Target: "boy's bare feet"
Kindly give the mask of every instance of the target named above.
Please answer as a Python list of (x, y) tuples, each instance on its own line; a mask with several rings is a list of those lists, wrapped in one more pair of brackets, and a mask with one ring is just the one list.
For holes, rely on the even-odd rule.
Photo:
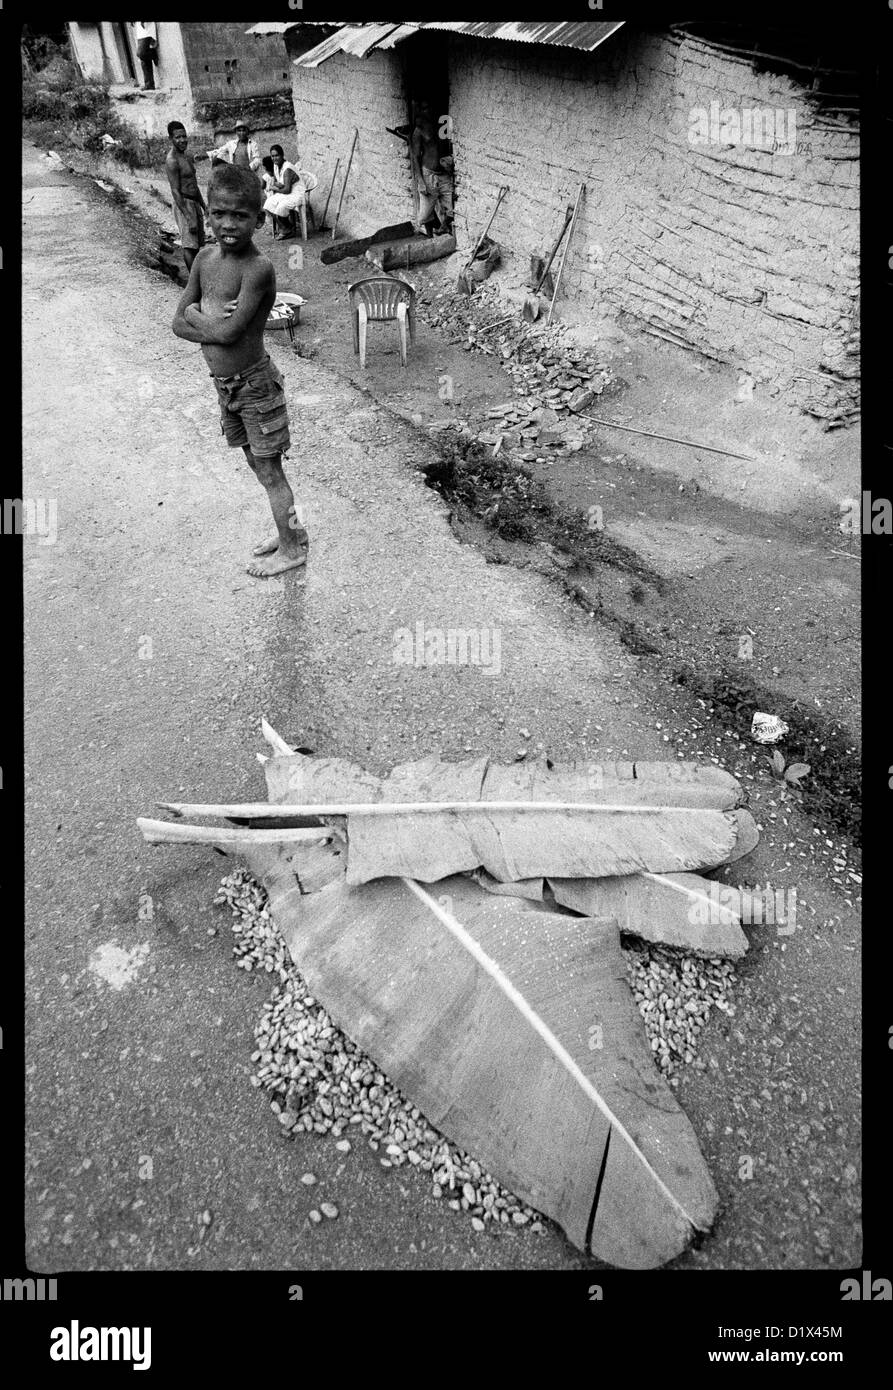
[(282, 552), (277, 546), (276, 551), (267, 558), (261, 557), (247, 566), (247, 571), (249, 575), (260, 578), (273, 577), (305, 565), (307, 557), (306, 549), (296, 553)]
[[(275, 553), (279, 549), (280, 543), (278, 533), (269, 539), (259, 542), (252, 550), (253, 556), (261, 556)], [(302, 529), (299, 534), (295, 532), (295, 540), (300, 548), (307, 549), (309, 542), (309, 538), (306, 531)]]

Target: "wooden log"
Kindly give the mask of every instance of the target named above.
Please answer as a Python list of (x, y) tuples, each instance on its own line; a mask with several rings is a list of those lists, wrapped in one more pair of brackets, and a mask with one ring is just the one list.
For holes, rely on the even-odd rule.
[(368, 235), (342, 239), (323, 249), (320, 256), (321, 263), (328, 265), (349, 257), (360, 256), (369, 246), (381, 242), (414, 236), (414, 228), (411, 222), (406, 221), (400, 223), (383, 227)]
[(385, 271), (404, 268), (410, 265), (427, 263), (453, 254), (456, 249), (456, 241), (454, 235), (444, 235), (430, 238), (419, 236), (409, 240), (383, 243), (381, 246), (371, 247), (366, 253), (365, 259)]

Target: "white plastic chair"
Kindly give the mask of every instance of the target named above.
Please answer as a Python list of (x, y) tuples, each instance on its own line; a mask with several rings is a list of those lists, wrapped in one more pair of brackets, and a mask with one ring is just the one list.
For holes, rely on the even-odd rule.
[(410, 341), (415, 342), (415, 288), (406, 280), (381, 276), (368, 278), (348, 286), (348, 290), (354, 341), (354, 352), (359, 354), (362, 368), (366, 367), (366, 336), (369, 321), (397, 321), (401, 362), (402, 367), (407, 367), (407, 326)]

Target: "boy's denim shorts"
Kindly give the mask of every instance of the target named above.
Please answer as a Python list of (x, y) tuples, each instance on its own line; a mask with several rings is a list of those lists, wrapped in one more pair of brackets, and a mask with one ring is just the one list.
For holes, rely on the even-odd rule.
[(228, 444), (233, 447), (248, 446), (255, 457), (273, 457), (287, 452), (291, 445), (287, 409), (282, 375), (269, 356), (265, 357), (237, 374), (224, 378), (211, 374), (218, 394), (221, 410), (221, 428)]

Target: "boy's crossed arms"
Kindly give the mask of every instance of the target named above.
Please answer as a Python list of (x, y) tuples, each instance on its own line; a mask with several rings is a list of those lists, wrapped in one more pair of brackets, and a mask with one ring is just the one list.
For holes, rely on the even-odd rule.
[(256, 547), (248, 572), (258, 577), (270, 577), (306, 563), (307, 535), (296, 519), (293, 495), (282, 468), (281, 455), (291, 447), (283, 379), (264, 348), (263, 335), (269, 312), (275, 300), (276, 287), (274, 267), (253, 245), (252, 234), (263, 218), (260, 208), (260, 187), (253, 173), (231, 166), (222, 166), (212, 179), (209, 195), (209, 215), (218, 245), (203, 249), (196, 258), (171, 326), (178, 337), (201, 345), (219, 396), (222, 430), (229, 445), (242, 448), (250, 466), (266, 491), (277, 528), (277, 537)]

